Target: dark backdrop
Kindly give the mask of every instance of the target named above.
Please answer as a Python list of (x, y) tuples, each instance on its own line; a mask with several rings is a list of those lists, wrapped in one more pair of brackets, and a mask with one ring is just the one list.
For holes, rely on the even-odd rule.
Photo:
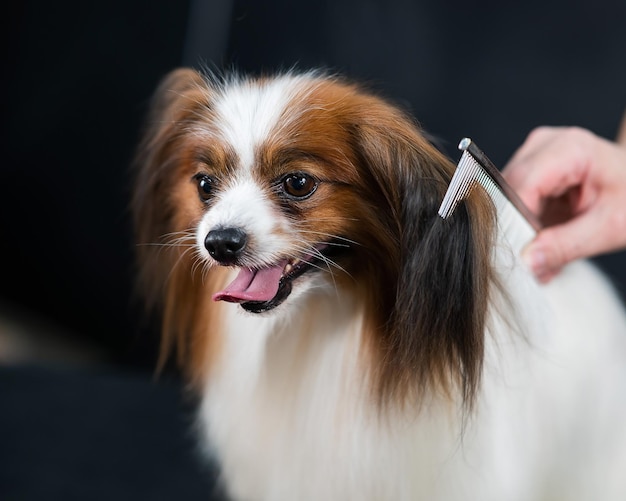
[[(131, 305), (132, 247), (128, 213), (129, 181), (128, 167), (148, 97), (163, 74), (184, 62), (258, 72), (293, 67), (323, 67), (369, 83), (411, 111), (454, 159), (456, 142), (465, 135), (476, 140), (497, 165), (503, 165), (532, 128), (541, 124), (576, 124), (613, 138), (626, 104), (626, 2), (607, 0), (593, 2), (529, 0), (520, 2), (441, 0), (436, 2), (355, 0), (310, 2), (238, 0), (192, 3), (193, 15), (188, 17), (189, 3), (148, 0), (62, 3), (29, 0), (18, 3), (12, 16), (6, 17), (2, 148), (3, 156), (0, 186), (1, 267), (0, 298), (6, 305), (20, 307), (104, 348), (113, 360), (148, 366), (153, 362), (154, 338), (136, 324), (136, 312)], [(624, 290), (626, 282), (623, 254), (600, 260)]]
[[(189, 1), (144, 0), (66, 1), (23, 0), (3, 17), (4, 46), (0, 189), (0, 315), (37, 331), (36, 343), (63, 340), (75, 345), (88, 344), (107, 362), (105, 374), (11, 370), (0, 372), (1, 439), (0, 456), (0, 498), (11, 499), (2, 489), (12, 485), (16, 499), (72, 499), (106, 485), (102, 500), (122, 491), (130, 498), (153, 498), (157, 489), (168, 500), (184, 485), (187, 499), (208, 489), (190, 464), (185, 421), (174, 404), (178, 390), (125, 379), (128, 369), (149, 376), (154, 364), (156, 335), (140, 323), (132, 298), (133, 247), (128, 212), (130, 181), (128, 168), (149, 97), (162, 75), (182, 63), (255, 72), (319, 66), (362, 80), (411, 111), (454, 159), (456, 143), (463, 135), (474, 138), (498, 166), (503, 165), (533, 127), (543, 124), (583, 126), (612, 139), (626, 105), (626, 2), (617, 0), (575, 1), (527, 0), (523, 2), (441, 0), (437, 1), (358, 0), (306, 2), (241, 0)], [(620, 252), (597, 260), (626, 291), (625, 255)], [(63, 462), (41, 454), (41, 450), (66, 452)], [(148, 474), (133, 476), (133, 465), (144, 465)], [(162, 444), (157, 453), (149, 444)]]

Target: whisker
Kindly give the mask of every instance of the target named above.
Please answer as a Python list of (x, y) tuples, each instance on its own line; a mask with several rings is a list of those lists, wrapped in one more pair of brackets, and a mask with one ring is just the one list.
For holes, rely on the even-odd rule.
[(299, 229), (298, 231), (301, 233), (306, 233), (314, 235), (318, 235), (322, 236), (329, 237), (334, 240), (339, 240), (354, 245), (361, 246), (361, 244), (353, 240), (343, 237), (329, 233), (319, 231), (311, 230), (307, 230)]
[[(326, 217), (328, 218), (320, 217), (307, 217), (307, 221), (310, 222), (329, 222), (327, 221), (335, 222), (337, 221), (337, 217)], [(357, 218), (350, 218), (342, 217), (341, 220), (344, 221), (350, 221), (357, 222), (360, 220)], [(294, 221), (298, 221), (299, 219), (291, 217)]]
[(337, 263), (326, 256), (318, 249), (310, 245), (309, 249), (305, 248), (302, 250), (308, 252), (316, 256), (327, 266), (323, 267), (309, 262), (309, 265), (321, 271), (328, 272), (332, 280), (335, 293), (339, 298), (339, 295), (334, 273), (333, 272), (333, 267), (341, 271), (347, 275), (351, 278), (354, 278), (346, 270)]
[(174, 272), (183, 260), (186, 255), (193, 249), (193, 247), (189, 247), (179, 255), (176, 261), (172, 266), (169, 273), (168, 274), (167, 281), (169, 281)]
[(189, 238), (193, 238), (195, 241), (195, 237), (196, 233), (195, 229), (188, 229), (180, 231), (172, 232), (171, 232), (163, 234), (160, 238), (165, 240), (168, 239), (172, 239), (172, 237)]
[[(313, 246), (307, 243), (303, 245), (300, 242), (300, 245), (296, 245), (296, 249), (303, 254), (310, 254), (318, 258), (326, 264), (326, 268), (320, 266), (310, 262), (307, 264), (322, 271), (327, 271), (333, 276), (332, 267), (344, 273), (352, 278), (351, 274), (336, 262), (323, 254), (320, 250)], [(289, 256), (293, 258), (301, 259), (301, 256)]]
[(185, 231), (175, 232), (165, 234), (160, 238), (164, 241), (158, 242), (146, 242), (135, 244), (139, 247), (166, 247), (164, 248), (173, 247), (191, 247), (196, 246), (195, 231), (191, 230), (183, 230)]
[(345, 248), (350, 248), (350, 244), (346, 244), (335, 242), (328, 242), (322, 241), (318, 243), (328, 246), (331, 246)]
[(198, 268), (202, 267), (203, 265), (203, 260), (198, 257), (200, 256), (194, 255), (193, 263), (190, 270), (190, 275), (195, 276), (197, 272)]
[(195, 247), (196, 243), (174, 243), (176, 242), (168, 243), (160, 243), (152, 242), (150, 243), (140, 243), (136, 244), (136, 246), (141, 247), (145, 246), (158, 247)]
[(205, 260), (203, 260), (202, 267), (200, 274), (201, 273), (202, 284), (205, 285), (209, 272), (213, 266), (209, 261)]

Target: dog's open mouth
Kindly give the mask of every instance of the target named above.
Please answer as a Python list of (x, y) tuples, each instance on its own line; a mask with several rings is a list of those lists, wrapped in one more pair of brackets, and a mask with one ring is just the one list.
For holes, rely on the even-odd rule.
[(256, 269), (240, 268), (237, 276), (225, 289), (213, 295), (213, 300), (239, 303), (242, 308), (249, 312), (258, 313), (266, 312), (280, 305), (291, 294), (293, 281), (307, 272), (321, 269), (325, 266), (326, 258), (333, 247), (327, 245), (318, 247), (315, 253), (296, 259), (284, 259), (272, 266)]

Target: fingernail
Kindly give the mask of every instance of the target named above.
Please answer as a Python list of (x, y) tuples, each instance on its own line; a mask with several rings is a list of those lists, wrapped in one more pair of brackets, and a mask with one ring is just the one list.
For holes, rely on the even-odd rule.
[(544, 251), (539, 247), (531, 244), (522, 252), (522, 259), (531, 271), (537, 278), (541, 279), (541, 277), (546, 276), (549, 272), (546, 255)]

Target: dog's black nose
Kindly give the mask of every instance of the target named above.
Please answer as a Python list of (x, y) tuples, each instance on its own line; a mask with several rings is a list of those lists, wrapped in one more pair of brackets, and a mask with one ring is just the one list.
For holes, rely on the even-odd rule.
[(221, 228), (210, 231), (207, 235), (204, 243), (205, 247), (211, 256), (217, 261), (222, 264), (230, 264), (234, 263), (244, 250), (248, 239), (246, 234), (241, 228)]

